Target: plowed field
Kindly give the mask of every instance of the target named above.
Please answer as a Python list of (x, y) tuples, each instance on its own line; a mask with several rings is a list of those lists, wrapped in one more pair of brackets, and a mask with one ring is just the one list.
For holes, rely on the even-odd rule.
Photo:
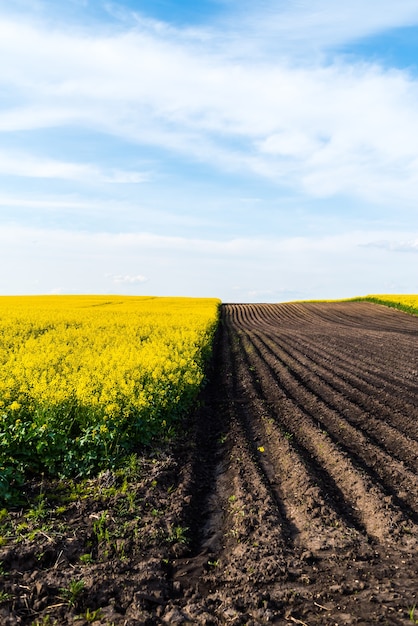
[[(141, 533), (126, 544), (124, 564), (107, 565), (99, 550), (87, 571), (66, 554), (63, 543), (54, 547), (62, 552), (62, 565), (54, 571), (55, 557), (26, 578), (57, 605), (52, 592), (71, 578), (83, 576), (87, 584), (76, 612), (103, 607), (101, 624), (287, 624), (328, 625), (365, 624), (412, 624), (418, 588), (418, 318), (376, 304), (351, 302), (262, 305), (224, 304), (210, 384), (206, 387), (199, 410), (191, 420), (186, 434), (166, 456), (155, 460), (152, 480), (135, 487), (143, 528), (148, 529), (147, 542)], [(79, 553), (86, 552), (88, 516), (92, 511), (78, 507)], [(152, 535), (152, 523), (155, 528), (186, 528), (187, 543), (177, 530), (177, 539), (164, 544), (161, 533)], [(35, 614), (28, 593), (27, 609), (17, 602), (11, 608), (28, 624)], [(61, 623), (71, 623), (72, 608), (58, 609)], [(19, 565), (19, 551), (9, 551), (5, 561)], [(39, 604), (38, 614), (55, 613), (46, 600)], [(163, 513), (162, 518), (150, 517), (158, 503)]]
[[(414, 605), (418, 588), (418, 477), (418, 407), (417, 386), (418, 360), (418, 319), (396, 311), (366, 303), (320, 304), (246, 305), (225, 305), (218, 375), (206, 421), (217, 419), (227, 439), (223, 451), (215, 448), (208, 453), (221, 459), (214, 465), (213, 490), (208, 511), (200, 524), (206, 534), (200, 546), (213, 550), (220, 564), (210, 580), (213, 588), (227, 597), (229, 587), (246, 607), (255, 602), (268, 609), (251, 612), (256, 623), (269, 619), (276, 623), (341, 624), (381, 622), (396, 624), (404, 607)], [(211, 465), (207, 454), (203, 465)]]

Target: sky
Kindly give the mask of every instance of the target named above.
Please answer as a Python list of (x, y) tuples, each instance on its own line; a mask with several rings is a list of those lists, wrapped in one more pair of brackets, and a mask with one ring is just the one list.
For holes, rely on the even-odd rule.
[(369, 294), (418, 293), (418, 1), (412, 0), (351, 0), (350, 4), (327, 0), (64, 0), (0, 0), (0, 295), (49, 294), (107, 294), (216, 297), (225, 302), (275, 302), (319, 298), (342, 298)]

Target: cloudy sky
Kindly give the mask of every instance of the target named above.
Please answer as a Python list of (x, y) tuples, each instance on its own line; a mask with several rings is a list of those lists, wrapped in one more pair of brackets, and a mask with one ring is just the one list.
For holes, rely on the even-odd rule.
[(414, 0), (257, 0), (16, 0), (0, 3), (0, 294), (83, 293), (150, 295), (215, 296), (226, 302), (279, 301), (309, 298), (334, 298), (377, 293), (418, 293), (418, 2)]

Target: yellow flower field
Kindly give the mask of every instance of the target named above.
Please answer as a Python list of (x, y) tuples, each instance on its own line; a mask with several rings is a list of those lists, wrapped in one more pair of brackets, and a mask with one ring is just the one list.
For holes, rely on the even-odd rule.
[(339, 302), (362, 301), (366, 301), (387, 306), (401, 310), (402, 310), (411, 314), (418, 315), (418, 295), (411, 295), (378, 294), (376, 295), (370, 295), (351, 298), (339, 299), (316, 300), (306, 301), (309, 302)]
[(365, 299), (397, 308), (408, 311), (414, 313), (418, 313), (418, 295), (404, 295), (382, 294), (377, 295), (370, 295), (365, 297)]
[(0, 469), (9, 466), (20, 472), (44, 470), (53, 473), (88, 472), (107, 465), (112, 457), (140, 443), (146, 443), (156, 436), (168, 436), (175, 422), (193, 403), (204, 378), (205, 363), (210, 353), (218, 318), (219, 301), (214, 299), (90, 296), (23, 296), (19, 297), (0, 297)]

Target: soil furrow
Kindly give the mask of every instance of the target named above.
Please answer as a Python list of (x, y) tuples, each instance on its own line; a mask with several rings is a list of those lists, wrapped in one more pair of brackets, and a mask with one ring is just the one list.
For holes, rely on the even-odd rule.
[[(318, 374), (319, 367), (309, 369), (296, 358), (293, 351), (285, 350), (281, 341), (280, 347), (276, 342), (257, 334), (257, 338), (273, 359), (273, 368), (278, 353), (282, 363), (303, 387), (306, 398), (304, 403), (309, 406), (329, 433), (352, 454), (364, 460), (364, 464), (373, 472), (376, 471), (380, 479), (395, 497), (400, 486), (407, 504), (417, 513), (418, 509), (418, 480), (414, 472), (418, 469), (417, 462), (418, 448), (416, 444), (378, 422), (354, 402), (336, 390), (335, 377), (329, 376), (327, 381)], [(412, 471), (405, 469), (404, 464), (408, 464)], [(382, 434), (383, 442), (379, 441), (378, 434)]]
[[(402, 349), (397, 343), (399, 350), (391, 359), (397, 361), (397, 369), (390, 371), (387, 365), (389, 359), (386, 347), (388, 342), (392, 343), (393, 337), (386, 337), (384, 341), (380, 340), (380, 350), (385, 353), (382, 363), (379, 363), (376, 345), (367, 335), (362, 338), (362, 344), (369, 344), (369, 353), (373, 358), (365, 358), (352, 346), (349, 351), (344, 345), (344, 341), (340, 338), (335, 339), (324, 331), (321, 339), (317, 336), (312, 338), (302, 335), (287, 335), (289, 341), (294, 341), (300, 345), (302, 350), (305, 342), (310, 343), (314, 352), (333, 369), (339, 370), (342, 368), (348, 379), (353, 381), (375, 396), (378, 400), (381, 395), (385, 403), (389, 399), (395, 400), (404, 411), (418, 412), (415, 405), (416, 393), (416, 377), (417, 373), (410, 364), (410, 351), (406, 348)], [(285, 333), (281, 333), (281, 337), (286, 337)]]
[[(312, 549), (338, 544), (342, 545), (352, 540), (354, 529), (359, 527), (354, 515), (349, 514), (349, 508), (341, 495), (337, 500), (341, 502), (341, 506), (329, 506), (330, 476), (324, 480), (322, 467), (315, 468), (311, 457), (308, 452), (292, 442), (288, 434), (278, 427), (270, 405), (264, 401), (258, 390), (259, 386), (253, 376), (247, 358), (243, 361), (243, 356), (247, 357), (242, 347), (237, 345), (235, 349), (241, 361), (240, 378), (244, 387), (243, 393), (248, 399), (248, 411), (241, 413), (259, 463), (283, 506), (296, 531), (299, 542)], [(254, 415), (260, 416), (254, 420)], [(335, 485), (334, 492), (338, 491)]]
[(376, 419), (406, 435), (409, 439), (418, 440), (418, 407), (414, 404), (405, 402), (402, 386), (388, 382), (381, 373), (377, 374), (369, 369), (363, 368), (357, 361), (353, 371), (353, 360), (345, 359), (340, 350), (334, 350), (328, 345), (324, 348), (318, 349), (317, 342), (313, 341), (308, 338), (300, 339), (294, 337), (290, 338), (281, 335), (280, 341), (282, 346), (299, 351), (299, 355), (311, 361), (309, 368), (321, 368), (326, 379), (333, 378), (332, 382), (338, 391), (353, 397), (357, 405), (373, 412)]
[[(250, 354), (250, 358), (259, 373), (264, 372), (260, 377), (260, 384), (264, 394), (277, 408), (277, 418), (284, 426), (322, 467), (335, 482), (343, 493), (346, 505), (351, 507), (358, 520), (372, 536), (382, 539), (397, 533), (400, 528), (409, 526), (401, 511), (388, 500), (387, 495), (376, 482), (374, 473), (357, 458), (353, 463), (352, 454), (344, 453), (338, 441), (332, 441), (330, 436), (317, 427), (319, 415), (311, 410), (312, 399), (307, 397), (299, 382), (292, 379), (287, 368), (282, 365), (279, 375), (271, 368), (262, 355), (253, 349)], [(282, 388), (285, 383), (286, 391)], [(303, 400), (307, 401), (306, 407)], [(279, 363), (278, 358), (275, 367)]]
[[(365, 393), (348, 382), (349, 372), (340, 368), (332, 368), (319, 362), (318, 355), (313, 355), (309, 345), (302, 351), (300, 347), (281, 338), (280, 346), (295, 363), (306, 372), (304, 379), (306, 387), (314, 392), (319, 387), (326, 394), (327, 402), (338, 412), (342, 403), (346, 404), (345, 413), (345, 418), (368, 437), (377, 446), (382, 447), (385, 451), (406, 464), (415, 472), (418, 470), (418, 442), (391, 424), (387, 422), (387, 417), (395, 414), (398, 422), (404, 416), (396, 410), (396, 406), (389, 405), (373, 398), (371, 394), (373, 388), (369, 387), (369, 393)], [(410, 432), (411, 422), (411, 416), (405, 424), (405, 430)], [(272, 339), (272, 346), (276, 345)]]
[(279, 493), (275, 487), (276, 481), (275, 475), (265, 469), (260, 461), (260, 457), (258, 449), (260, 446), (260, 441), (252, 426), (254, 412), (254, 408), (251, 398), (248, 396), (246, 386), (246, 371), (242, 372), (242, 363), (236, 358), (239, 340), (227, 325), (229, 335), (230, 363), (231, 371), (235, 371), (235, 376), (230, 378), (230, 383), (231, 387), (229, 395), (230, 399), (229, 406), (235, 417), (235, 422), (238, 426), (240, 430), (239, 437), (244, 439), (245, 443), (250, 459), (248, 467), (252, 467), (256, 470), (265, 489), (269, 492), (269, 496), (274, 502), (281, 520), (281, 524), (283, 528), (283, 533), (289, 542), (293, 538), (294, 532), (293, 524), (288, 518)]
[[(396, 356), (397, 370), (403, 374), (396, 375), (396, 370), (389, 375), (385, 367), (377, 367), (374, 359), (367, 366), (355, 351), (353, 356), (345, 343), (342, 350), (340, 334), (335, 332), (335, 327), (323, 328), (320, 342), (318, 335), (319, 327), (313, 336), (310, 332), (289, 333), (286, 328), (282, 328), (281, 319), (266, 314), (266, 319), (276, 319), (276, 327), (266, 324), (269, 330), (266, 334), (273, 336), (280, 332), (280, 342), (299, 349), (300, 354), (305, 355), (309, 352), (310, 357), (328, 369), (328, 374), (334, 373), (339, 375), (333, 377), (339, 385), (344, 384), (348, 385), (352, 393), (357, 388), (366, 400), (365, 405), (358, 395), (355, 402), (366, 409), (371, 405), (375, 407), (375, 417), (384, 420), (411, 438), (418, 439), (418, 408), (416, 402), (416, 371), (410, 386), (405, 387), (405, 380), (411, 369), (409, 362), (411, 350), (398, 351)], [(382, 351), (386, 353), (388, 348), (392, 348), (394, 338), (390, 336), (380, 342)], [(375, 359), (376, 353), (376, 343), (374, 340), (367, 353)], [(264, 318), (260, 318), (258, 328), (267, 331)], [(366, 333), (362, 339), (363, 343), (370, 339)], [(409, 396), (413, 400), (407, 404), (406, 400)], [(408, 388), (412, 395), (408, 396)], [(385, 356), (385, 365), (388, 360)]]

